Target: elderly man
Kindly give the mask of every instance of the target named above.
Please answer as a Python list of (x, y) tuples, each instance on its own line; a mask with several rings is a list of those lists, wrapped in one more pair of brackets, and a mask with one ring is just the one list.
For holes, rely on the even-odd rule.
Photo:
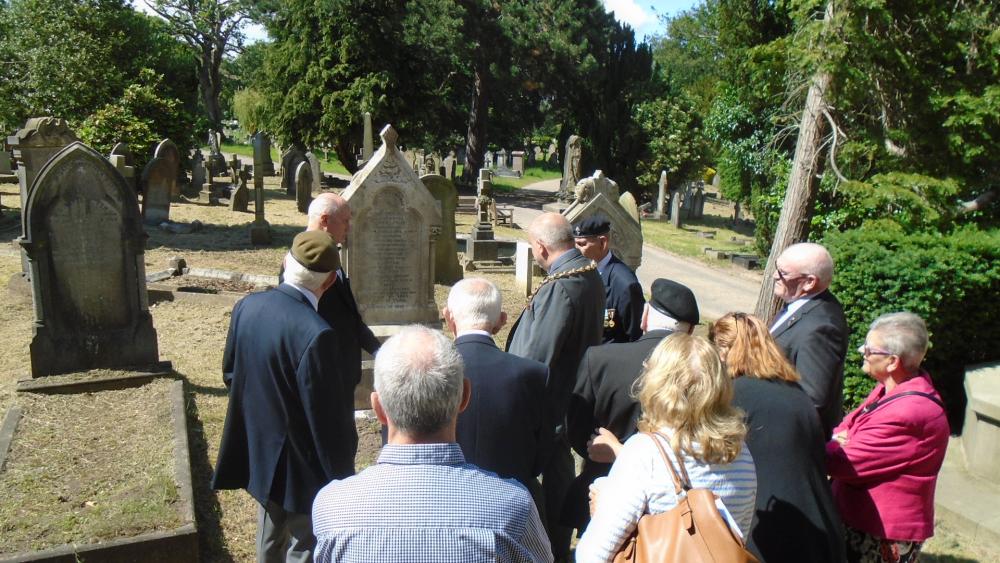
[(443, 314), (447, 324), (456, 337), (455, 344), (464, 362), (466, 378), (471, 382), (471, 397), (468, 408), (458, 417), (457, 438), (467, 461), (504, 477), (516, 479), (529, 489), (540, 511), (544, 509), (540, 486), (536, 478), (542, 469), (542, 453), (548, 450), (552, 430), (546, 422), (544, 398), (549, 369), (542, 363), (503, 352), (495, 345), (493, 337), (506, 322), (499, 290), (491, 281), (480, 278), (465, 278), (452, 287)]
[[(592, 347), (586, 352), (580, 365), (567, 417), (570, 444), (584, 460), (583, 471), (573, 482), (562, 515), (562, 523), (583, 530), (589, 521), (588, 491), (590, 484), (599, 477), (607, 475), (614, 459), (613, 448), (606, 445), (623, 442), (635, 433), (640, 411), (639, 403), (632, 395), (633, 384), (642, 372), (645, 360), (662, 339), (675, 332), (692, 333), (699, 320), (699, 311), (694, 294), (688, 287), (668, 279), (657, 279), (652, 284), (650, 301), (644, 305), (641, 316), (642, 337), (634, 343), (612, 343)], [(597, 446), (592, 457), (588, 457), (588, 447), (594, 434)]]
[(604, 288), (595, 265), (575, 248), (571, 227), (565, 217), (556, 213), (543, 213), (528, 226), (528, 237), (535, 260), (549, 274), (537, 289), (511, 331), (507, 343), (507, 352), (539, 361), (550, 367), (546, 393), (546, 407), (555, 436), (549, 459), (543, 471), (543, 485), (546, 507), (546, 521), (556, 559), (568, 557), (571, 530), (557, 525), (565, 496), (576, 471), (565, 434), (565, 416), (580, 361), (586, 349), (601, 342), (605, 300)]
[(384, 343), (375, 360), (372, 406), (378, 419), (388, 427), (388, 444), (383, 447), (377, 463), (353, 477), (330, 483), (319, 492), (312, 507), (317, 539), (316, 561), (502, 561), (550, 561), (549, 545), (535, 507), (527, 491), (515, 481), (502, 479), (467, 463), (455, 438), (458, 413), (469, 403), (471, 385), (463, 377), (463, 363), (453, 344), (442, 333), (420, 326), (408, 326)]
[(603, 342), (631, 342), (639, 339), (643, 332), (640, 326), (640, 320), (645, 302), (640, 284), (634, 272), (611, 251), (610, 246), (611, 223), (605, 216), (598, 214), (584, 219), (574, 226), (573, 231), (576, 246), (584, 256), (594, 261), (605, 286), (606, 294), (606, 307), (604, 313), (604, 329)]
[(786, 304), (773, 321), (770, 330), (775, 339), (801, 376), (801, 385), (817, 408), (827, 436), (842, 417), (843, 373), (849, 332), (841, 304), (828, 289), (832, 280), (834, 265), (830, 254), (823, 246), (813, 243), (800, 243), (789, 246), (776, 260), (774, 293)]
[[(326, 292), (319, 302), (319, 313), (333, 328), (336, 336), (341, 363), (351, 381), (356, 385), (361, 379), (361, 350), (363, 349), (373, 355), (378, 351), (379, 342), (361, 317), (356, 301), (351, 290), (350, 281), (342, 269), (338, 268), (336, 281), (330, 291)], [(339, 244), (345, 244), (350, 230), (351, 211), (347, 201), (337, 194), (324, 193), (316, 197), (309, 206), (307, 231), (322, 231), (327, 233)]]
[(234, 306), (223, 359), (223, 379), (229, 390), (229, 404), (212, 489), (246, 489), (258, 503), (257, 561), (309, 561), (315, 544), (310, 519), (312, 500), (321, 487), (332, 479), (353, 475), (357, 438), (352, 409), (344, 398), (353, 395), (353, 382), (347, 381), (337, 355), (337, 343), (334, 332), (316, 311), (317, 303), (334, 282), (340, 259), (333, 239), (322, 232), (304, 232), (296, 236), (284, 265), (285, 281), (273, 290), (248, 295)]

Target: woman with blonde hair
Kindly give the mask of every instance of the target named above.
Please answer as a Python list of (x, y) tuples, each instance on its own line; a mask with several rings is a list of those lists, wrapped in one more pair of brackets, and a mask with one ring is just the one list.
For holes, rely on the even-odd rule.
[(711, 489), (723, 502), (731, 524), (743, 531), (748, 530), (752, 516), (756, 486), (754, 463), (743, 441), (746, 431), (740, 411), (731, 405), (732, 385), (713, 346), (704, 338), (676, 332), (666, 338), (653, 350), (637, 383), (639, 400), (643, 413), (639, 423), (639, 431), (658, 433), (656, 438), (640, 433), (628, 439), (615, 460), (608, 477), (597, 480), (592, 486), (594, 516), (576, 549), (577, 562), (609, 562), (634, 530), (641, 515), (666, 512), (677, 504), (674, 483), (653, 439), (661, 440), (673, 462), (683, 464), (694, 487)]
[(842, 562), (844, 558), (843, 530), (826, 475), (824, 456), (825, 438), (817, 409), (798, 383), (799, 375), (786, 359), (764, 323), (754, 316), (741, 313), (729, 313), (710, 326), (709, 338), (716, 346), (728, 373), (734, 380), (734, 404), (745, 412), (748, 430), (746, 442), (758, 471), (758, 487), (753, 521), (749, 530), (747, 546), (761, 562), (807, 561), (814, 562)]

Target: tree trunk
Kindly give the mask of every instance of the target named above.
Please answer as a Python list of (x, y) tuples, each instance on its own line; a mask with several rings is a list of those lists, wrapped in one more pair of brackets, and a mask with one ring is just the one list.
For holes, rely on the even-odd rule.
[[(812, 78), (800, 124), (793, 164), (782, 209), (765, 270), (762, 284), (755, 309), (756, 316), (768, 323), (780, 309), (780, 300), (774, 296), (774, 274), (776, 269), (775, 260), (790, 244), (805, 241), (808, 235), (811, 214), (819, 184), (817, 174), (820, 164), (820, 148), (822, 144), (826, 123), (823, 113), (828, 107), (827, 92), (832, 79), (828, 71), (819, 70)], [(824, 27), (829, 26), (832, 19), (832, 3), (828, 3), (824, 19)]]
[(461, 179), (467, 185), (476, 185), (480, 169), (484, 166), (484, 155), (486, 147), (486, 129), (488, 113), (488, 97), (486, 81), (488, 70), (484, 63), (477, 63), (474, 78), (474, 89), (469, 113), (466, 149), (466, 161)]
[(352, 176), (358, 169), (358, 165), (356, 157), (353, 153), (348, 135), (343, 138), (338, 140), (334, 145), (334, 149), (338, 159)]
[(218, 57), (212, 44), (207, 42), (201, 49), (201, 59), (198, 71), (199, 84), (202, 96), (202, 100), (209, 123), (211, 129), (219, 132), (225, 142), (226, 139), (223, 130), (221, 109), (219, 99), (221, 91), (220, 71), (221, 61), (221, 54)]

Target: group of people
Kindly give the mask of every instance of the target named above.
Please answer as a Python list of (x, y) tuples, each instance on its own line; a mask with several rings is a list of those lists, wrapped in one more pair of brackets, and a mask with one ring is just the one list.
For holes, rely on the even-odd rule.
[[(308, 230), (296, 236), (283, 264), (281, 284), (273, 290), (247, 296), (234, 307), (224, 358), (223, 378), (231, 397), (212, 487), (219, 489), (245, 488), (259, 504), (257, 543), (258, 561), (568, 561), (574, 529), (577, 533), (576, 561), (612, 561), (643, 515), (669, 511), (679, 500), (655, 439), (696, 488), (708, 488), (717, 495), (720, 513), (760, 561), (915, 561), (923, 541), (933, 534), (933, 494), (950, 432), (941, 401), (920, 365), (929, 344), (924, 321), (910, 313), (892, 313), (876, 318), (859, 353), (877, 385), (860, 407), (843, 418), (841, 408), (848, 332), (841, 305), (829, 291), (834, 263), (822, 245), (804, 243), (791, 246), (778, 257), (774, 292), (786, 304), (770, 323), (744, 313), (730, 313), (710, 324), (707, 338), (693, 334), (701, 319), (692, 289), (666, 278), (652, 282), (647, 303), (635, 274), (612, 253), (608, 219), (595, 215), (573, 226), (560, 214), (542, 213), (526, 229), (533, 256), (547, 274), (510, 330), (504, 351), (493, 339), (507, 321), (498, 287), (483, 278), (467, 278), (453, 285), (442, 315), (454, 341), (433, 328), (409, 325), (381, 344), (363, 323), (336, 249), (349, 236), (350, 208), (339, 195), (322, 194), (310, 206)], [(386, 430), (377, 463), (355, 475), (354, 388), (360, 380), (361, 349), (375, 355), (371, 408)], [(584, 459), (579, 473), (572, 453)]]

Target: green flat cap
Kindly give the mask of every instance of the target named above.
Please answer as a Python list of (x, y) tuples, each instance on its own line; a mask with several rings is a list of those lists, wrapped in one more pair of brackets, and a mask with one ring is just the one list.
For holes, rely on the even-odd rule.
[(331, 272), (336, 270), (341, 266), (337, 245), (331, 236), (323, 231), (304, 231), (294, 237), (290, 251), (295, 260), (307, 269), (316, 272)]

